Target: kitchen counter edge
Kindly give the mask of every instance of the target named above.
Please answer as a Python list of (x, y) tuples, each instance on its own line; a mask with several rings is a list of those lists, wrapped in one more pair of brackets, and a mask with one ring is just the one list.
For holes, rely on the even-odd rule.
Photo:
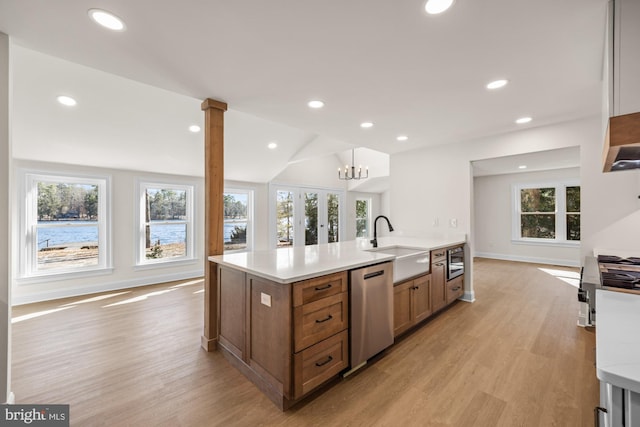
[[(372, 247), (368, 240), (354, 240), (343, 242), (297, 247), (288, 247), (261, 251), (232, 253), (207, 257), (208, 261), (235, 269), (282, 284), (288, 284), (342, 271), (349, 270), (394, 260), (395, 256), (381, 252), (368, 252)], [(466, 244), (466, 239), (462, 237), (448, 238), (399, 238), (383, 237), (378, 239), (378, 248), (388, 248), (401, 246), (430, 251), (453, 246)], [(284, 267), (278, 268), (277, 259), (280, 253), (282, 258), (290, 261)]]

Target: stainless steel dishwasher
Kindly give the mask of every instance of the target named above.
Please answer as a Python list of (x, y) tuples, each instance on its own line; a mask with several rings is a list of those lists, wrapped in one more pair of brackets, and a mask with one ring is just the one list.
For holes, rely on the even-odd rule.
[(350, 300), (351, 304), (350, 341), (351, 352), (350, 359), (350, 373), (365, 364), (368, 359), (390, 346), (394, 343), (393, 328), (393, 265), (391, 261), (350, 271)]

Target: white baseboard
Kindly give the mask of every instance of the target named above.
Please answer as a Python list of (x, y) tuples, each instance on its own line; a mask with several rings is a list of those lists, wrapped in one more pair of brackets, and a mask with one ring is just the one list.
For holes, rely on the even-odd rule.
[(31, 303), (84, 295), (150, 285), (160, 283), (196, 278), (204, 276), (204, 269), (198, 269), (191, 271), (153, 276), (147, 276), (140, 278), (110, 282), (111, 283), (102, 283), (95, 285), (64, 289), (59, 289), (20, 296), (12, 296), (12, 306)]
[(471, 292), (465, 291), (463, 296), (460, 298), (459, 299), (466, 302), (473, 303), (475, 300), (475, 294), (472, 290)]
[(478, 257), (511, 261), (525, 262), (532, 263), (554, 265), (573, 267), (579, 267), (580, 264), (579, 260), (562, 259), (544, 258), (521, 256), (506, 254), (502, 254), (482, 252), (476, 252), (473, 257)]

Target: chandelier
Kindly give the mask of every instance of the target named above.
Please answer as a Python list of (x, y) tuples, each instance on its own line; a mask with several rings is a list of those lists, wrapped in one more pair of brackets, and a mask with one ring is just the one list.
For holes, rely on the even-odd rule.
[(362, 166), (360, 165), (356, 171), (355, 163), (354, 158), (355, 149), (352, 149), (352, 159), (351, 166), (345, 165), (344, 171), (340, 168), (338, 168), (338, 175), (339, 179), (344, 180), (358, 180), (368, 178), (368, 167), (366, 167), (364, 176), (362, 173)]

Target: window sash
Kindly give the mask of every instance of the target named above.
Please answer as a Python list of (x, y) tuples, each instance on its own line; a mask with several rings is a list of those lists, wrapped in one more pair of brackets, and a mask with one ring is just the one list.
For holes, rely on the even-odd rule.
[[(111, 268), (110, 215), (110, 196), (109, 192), (110, 178), (105, 176), (92, 176), (63, 173), (20, 170), (19, 172), (24, 186), (22, 191), (24, 204), (21, 213), (21, 222), (22, 236), (19, 241), (21, 248), (19, 260), (19, 279), (31, 279), (44, 278), (56, 275), (72, 276)], [(39, 183), (53, 184), (87, 185), (96, 187), (98, 192), (98, 201), (97, 220), (87, 220), (82, 224), (75, 224), (74, 220), (64, 219), (50, 223), (38, 223), (38, 209)], [(71, 262), (82, 258), (67, 258), (69, 263), (49, 268), (43, 268), (39, 260), (39, 230), (44, 230), (57, 228), (76, 229), (82, 227), (88, 227), (97, 228), (97, 242), (98, 250), (96, 262), (86, 263), (82, 265), (74, 265)]]
[(242, 195), (246, 196), (246, 223), (244, 247), (236, 249), (226, 247), (227, 242), (224, 242), (224, 253), (244, 252), (251, 251), (253, 247), (253, 204), (254, 190), (247, 188), (225, 188), (223, 192), (224, 195)]
[[(580, 215), (580, 212), (569, 212), (566, 210), (567, 204), (567, 188), (572, 187), (580, 187), (579, 183), (572, 181), (563, 181), (563, 182), (532, 184), (521, 184), (513, 186), (513, 208), (512, 241), (517, 242), (545, 243), (554, 244), (562, 244), (577, 245), (581, 241), (568, 239), (569, 228), (568, 215)], [(542, 189), (555, 188), (555, 210), (550, 212), (544, 211), (528, 212), (522, 211), (522, 191), (528, 189)], [(553, 215), (555, 218), (555, 226), (554, 237), (523, 237), (522, 228), (522, 219), (529, 215)]]
[[(356, 230), (356, 238), (361, 237), (366, 238), (370, 237), (371, 208), (371, 204), (370, 199), (356, 199), (356, 206), (355, 204), (356, 212)], [(358, 203), (364, 203), (366, 208), (364, 214), (361, 216), (358, 215)], [(359, 233), (359, 229), (361, 228), (360, 224), (363, 224), (364, 233)]]
[[(136, 265), (141, 266), (185, 261), (194, 259), (194, 220), (194, 202), (195, 185), (191, 184), (184, 184), (172, 182), (160, 182), (154, 181), (138, 180), (138, 196), (139, 200), (138, 207), (138, 241), (136, 255)], [(165, 219), (161, 220), (151, 220), (147, 221), (146, 215), (147, 211), (147, 194), (149, 190), (169, 190), (185, 193), (185, 204), (184, 219), (169, 220)], [(177, 255), (162, 255), (158, 257), (148, 256), (152, 253), (154, 246), (154, 239), (150, 237), (150, 248), (146, 246), (147, 237), (146, 235), (148, 226), (151, 234), (151, 227), (157, 226), (161, 227), (171, 225), (185, 225), (185, 236), (183, 241), (161, 244), (159, 249), (163, 251), (167, 249), (166, 245), (175, 244), (184, 244), (184, 253)]]

